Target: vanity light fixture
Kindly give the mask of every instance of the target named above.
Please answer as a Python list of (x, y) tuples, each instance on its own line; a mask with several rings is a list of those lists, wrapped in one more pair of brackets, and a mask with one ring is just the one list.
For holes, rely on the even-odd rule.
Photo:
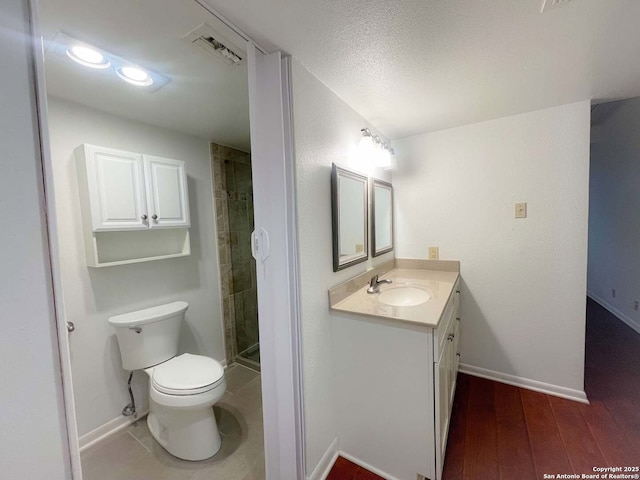
[(392, 165), (391, 156), (394, 155), (394, 150), (387, 141), (383, 143), (379, 136), (373, 136), (369, 128), (363, 128), (361, 131), (363, 135), (359, 143), (358, 148), (362, 156), (370, 158), (376, 166), (386, 169), (390, 169)]

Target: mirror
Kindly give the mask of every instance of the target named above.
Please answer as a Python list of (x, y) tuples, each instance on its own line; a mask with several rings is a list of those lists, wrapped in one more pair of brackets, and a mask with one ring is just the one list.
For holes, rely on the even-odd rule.
[(372, 218), (372, 252), (373, 258), (393, 250), (393, 188), (390, 183), (372, 178), (371, 187), (373, 217)]
[(364, 261), (368, 258), (368, 177), (340, 167), (333, 164), (332, 169), (332, 182), (333, 252), (333, 268), (334, 272)]

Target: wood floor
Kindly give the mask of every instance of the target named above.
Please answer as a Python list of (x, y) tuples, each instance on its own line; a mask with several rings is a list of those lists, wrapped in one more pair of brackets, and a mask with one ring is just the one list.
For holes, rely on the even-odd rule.
[[(459, 373), (442, 480), (540, 480), (547, 474), (594, 474), (593, 467), (640, 466), (640, 336), (593, 301), (588, 300), (586, 345), (585, 388), (591, 405), (583, 404)], [(379, 480), (379, 477), (340, 457), (329, 475), (328, 480)]]
[(338, 457), (328, 476), (327, 475), (326, 480), (386, 480), (383, 478), (373, 473), (342, 457)]

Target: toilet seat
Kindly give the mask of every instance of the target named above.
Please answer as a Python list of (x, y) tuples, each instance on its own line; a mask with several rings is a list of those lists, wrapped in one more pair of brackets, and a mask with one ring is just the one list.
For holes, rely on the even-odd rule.
[(219, 362), (209, 357), (184, 353), (152, 368), (151, 380), (152, 388), (163, 394), (181, 396), (196, 395), (210, 391), (224, 382), (224, 371)]

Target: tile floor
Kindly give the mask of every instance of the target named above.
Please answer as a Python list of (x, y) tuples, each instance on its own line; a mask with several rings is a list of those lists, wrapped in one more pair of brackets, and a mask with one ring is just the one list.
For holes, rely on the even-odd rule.
[(214, 408), (222, 440), (222, 448), (213, 458), (199, 462), (184, 461), (170, 455), (152, 438), (146, 424), (146, 418), (140, 419), (130, 427), (82, 453), (82, 467), (84, 480), (200, 480), (205, 479), (228, 480), (261, 480), (265, 478), (262, 413), (261, 382), (260, 374), (239, 364), (226, 369), (227, 390), (223, 398)]

